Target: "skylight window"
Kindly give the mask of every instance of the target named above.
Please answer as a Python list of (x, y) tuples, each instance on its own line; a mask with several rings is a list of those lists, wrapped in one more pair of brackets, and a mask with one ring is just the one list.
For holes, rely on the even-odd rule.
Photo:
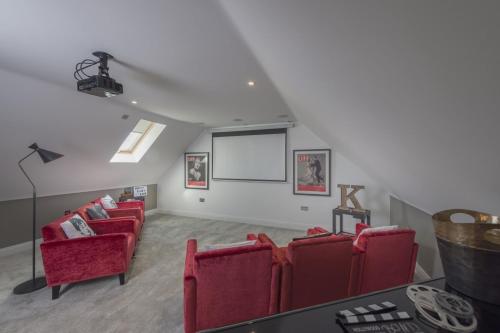
[(164, 129), (166, 125), (141, 119), (134, 128), (128, 135), (110, 161), (112, 163), (138, 163), (155, 141)]

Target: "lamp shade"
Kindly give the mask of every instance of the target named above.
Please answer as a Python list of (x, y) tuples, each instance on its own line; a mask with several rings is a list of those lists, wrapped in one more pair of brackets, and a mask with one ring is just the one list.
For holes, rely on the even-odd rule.
[(35, 143), (31, 145), (28, 147), (37, 151), (37, 152), (44, 163), (48, 163), (52, 161), (60, 158), (64, 155), (47, 150), (39, 148), (37, 144)]

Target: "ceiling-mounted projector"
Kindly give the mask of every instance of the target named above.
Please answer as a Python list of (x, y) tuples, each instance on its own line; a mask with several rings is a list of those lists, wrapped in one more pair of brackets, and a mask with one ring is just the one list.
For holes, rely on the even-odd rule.
[[(77, 90), (89, 94), (101, 97), (112, 97), (123, 93), (123, 86), (110, 77), (108, 71), (108, 60), (113, 59), (113, 56), (105, 52), (97, 51), (92, 54), (100, 59), (98, 60), (86, 59), (76, 64), (75, 68), (74, 77), (77, 81)], [(98, 75), (88, 75), (84, 70), (99, 63)]]

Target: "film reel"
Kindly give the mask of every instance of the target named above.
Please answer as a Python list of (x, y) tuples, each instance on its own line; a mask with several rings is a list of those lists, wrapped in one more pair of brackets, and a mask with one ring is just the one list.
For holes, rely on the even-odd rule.
[(408, 286), (406, 292), (409, 299), (413, 302), (415, 302), (415, 297), (417, 293), (422, 292), (428, 292), (434, 295), (440, 293), (444, 292), (445, 291), (436, 288), (424, 285), (420, 285), (416, 284), (417, 285), (412, 285)]
[(472, 317), (474, 314), (474, 310), (470, 303), (469, 303), (460, 297), (446, 292), (442, 293), (437, 293), (434, 298), (437, 304), (441, 309), (450, 314), (456, 317), (466, 319)]
[(471, 333), (475, 331), (477, 327), (477, 321), (475, 316), (469, 317), (468, 319), (458, 318), (440, 308), (435, 299), (435, 294), (428, 291), (420, 291), (415, 296), (415, 306), (419, 314), (432, 324), (438, 327), (457, 333)]

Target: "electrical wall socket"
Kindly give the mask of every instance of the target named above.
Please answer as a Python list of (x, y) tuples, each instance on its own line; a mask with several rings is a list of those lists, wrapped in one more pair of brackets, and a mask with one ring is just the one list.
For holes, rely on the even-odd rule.
[(300, 206), (300, 210), (303, 211), (308, 211), (309, 209), (309, 207), (307, 206)]
[(202, 203), (205, 202), (205, 198), (201, 198), (200, 196), (199, 201), (200, 202)]

